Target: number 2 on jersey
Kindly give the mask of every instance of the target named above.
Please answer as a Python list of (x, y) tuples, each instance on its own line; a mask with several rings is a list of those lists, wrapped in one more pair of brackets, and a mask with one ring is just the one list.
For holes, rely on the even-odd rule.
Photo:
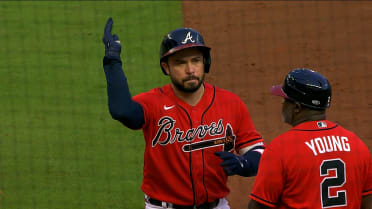
[[(321, 196), (322, 208), (326, 208), (340, 206), (347, 206), (347, 199), (346, 190), (338, 190), (337, 195), (331, 196), (330, 191), (331, 188), (337, 188), (341, 187), (346, 183), (345, 170), (345, 164), (342, 160), (338, 158), (338, 159), (323, 160), (320, 169), (320, 176), (326, 176), (321, 183)], [(329, 176), (329, 171), (335, 170), (335, 176)]]

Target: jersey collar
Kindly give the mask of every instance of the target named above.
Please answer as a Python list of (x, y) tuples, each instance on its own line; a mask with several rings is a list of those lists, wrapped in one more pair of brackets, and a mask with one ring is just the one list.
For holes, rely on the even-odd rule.
[(192, 106), (188, 104), (182, 100), (177, 97), (174, 92), (170, 84), (168, 84), (164, 86), (161, 88), (163, 92), (179, 105), (187, 109), (192, 109), (197, 108), (204, 109), (208, 107), (213, 99), (214, 93), (214, 88), (212, 85), (205, 82), (203, 83), (205, 90), (204, 88), (204, 93), (198, 104), (197, 104), (194, 106)]
[(318, 120), (316, 121), (310, 121), (299, 124), (291, 129), (291, 130), (296, 131), (312, 131), (327, 130), (332, 129), (338, 126), (338, 125), (334, 123), (327, 120)]

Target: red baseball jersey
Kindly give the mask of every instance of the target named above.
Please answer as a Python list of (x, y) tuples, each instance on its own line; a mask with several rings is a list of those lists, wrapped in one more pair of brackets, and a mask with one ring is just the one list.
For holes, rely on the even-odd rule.
[(250, 198), (260, 203), (270, 207), (281, 208), (307, 208), (311, 209), (324, 208), (337, 208), (360, 209), (362, 195), (372, 194), (372, 160), (367, 146), (353, 133), (334, 123), (325, 120), (307, 122), (297, 125), (287, 132), (277, 137), (268, 145), (263, 154), (261, 159), (259, 168)]
[(142, 128), (146, 144), (145, 148), (142, 189), (145, 194), (152, 198), (180, 205), (198, 205), (207, 201), (210, 202), (228, 195), (229, 190), (226, 184), (227, 178), (220, 164), (222, 160), (213, 153), (221, 150), (230, 151), (236, 150), (259, 143), (263, 144), (263, 140), (254, 127), (247, 108), (237, 95), (204, 82), (205, 92), (197, 106), (191, 106), (178, 98), (174, 93), (170, 84), (140, 94), (132, 98), (143, 106), (145, 123)]

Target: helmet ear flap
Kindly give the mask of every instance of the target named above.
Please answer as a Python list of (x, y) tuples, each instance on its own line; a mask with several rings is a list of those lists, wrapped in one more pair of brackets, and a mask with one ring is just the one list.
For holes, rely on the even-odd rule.
[(211, 62), (211, 58), (209, 49), (204, 51), (203, 51), (204, 67), (205, 74), (206, 73), (208, 73), (210, 68)]
[(211, 63), (211, 59), (209, 55), (209, 57), (205, 57), (204, 55), (204, 70), (206, 74), (207, 72), (208, 74), (209, 70)]
[(301, 103), (297, 102), (295, 102), (295, 110), (293, 110), (297, 113), (299, 113), (300, 112), (302, 108)]

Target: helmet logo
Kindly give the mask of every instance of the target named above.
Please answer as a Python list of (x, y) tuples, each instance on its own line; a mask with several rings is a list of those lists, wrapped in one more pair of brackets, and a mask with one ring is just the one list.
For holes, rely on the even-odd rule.
[(185, 39), (180, 43), (185, 44), (186, 44), (189, 39), (193, 44), (195, 41), (195, 40), (191, 39), (194, 37), (191, 36), (191, 32), (188, 32)]

